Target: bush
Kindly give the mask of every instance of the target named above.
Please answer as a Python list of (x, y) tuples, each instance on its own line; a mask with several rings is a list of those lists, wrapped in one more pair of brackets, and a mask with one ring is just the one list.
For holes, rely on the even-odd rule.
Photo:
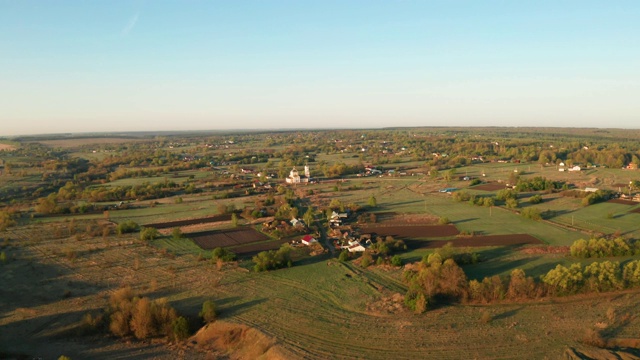
[(225, 262), (235, 261), (237, 257), (236, 254), (229, 250), (224, 248), (215, 248), (212, 252), (212, 260), (214, 261), (221, 260)]
[(183, 238), (183, 234), (180, 228), (178, 227), (172, 229), (172, 238), (176, 240)]
[(273, 250), (269, 251), (264, 251), (253, 257), (252, 260), (254, 263), (254, 271), (258, 272), (263, 271), (273, 270), (292, 266), (291, 254), (292, 248), (288, 244), (284, 244), (276, 251)]
[(148, 227), (147, 228), (143, 227), (140, 232), (140, 240), (147, 241), (153, 240), (157, 238), (159, 236), (159, 232), (156, 228)]
[(493, 320), (493, 316), (489, 313), (490, 312), (485, 310), (484, 312), (483, 310), (480, 320), (481, 322), (487, 324), (485, 323), (489, 323)]
[(535, 195), (529, 198), (529, 203), (534, 204), (538, 204), (542, 202), (542, 197), (539, 195)]
[(526, 218), (531, 219), (537, 221), (541, 220), (542, 218), (541, 214), (539, 210), (535, 208), (526, 208), (522, 210), (521, 215), (522, 216)]
[(116, 231), (118, 235), (121, 235), (126, 233), (130, 233), (138, 231), (139, 227), (139, 225), (133, 221), (129, 220), (128, 220), (121, 223), (116, 227)]
[(200, 317), (202, 317), (203, 321), (207, 323), (210, 323), (215, 321), (217, 317), (217, 311), (215, 303), (211, 300), (208, 300), (203, 303), (202, 309), (199, 314)]
[(391, 264), (397, 267), (401, 267), (403, 264), (402, 258), (398, 255), (394, 255), (391, 259)]
[(176, 341), (181, 341), (187, 339), (189, 336), (189, 326), (187, 320), (181, 316), (174, 320), (171, 325), (173, 338)]
[(142, 298), (134, 297), (130, 287), (125, 287), (114, 292), (111, 296), (109, 302), (109, 309), (110, 317), (109, 328), (110, 332), (119, 337), (127, 336), (132, 333), (136, 338), (143, 339), (150, 337), (161, 335), (169, 336), (173, 335), (172, 326), (177, 317), (177, 313), (168, 303), (166, 299), (160, 299), (152, 301), (148, 298)]
[(450, 222), (450, 220), (446, 217), (440, 217), (439, 220), (439, 224), (444, 225), (449, 224)]
[(360, 263), (361, 267), (366, 268), (370, 266), (373, 260), (371, 253), (370, 253), (367, 251), (365, 251), (362, 256), (361, 259)]
[(342, 250), (338, 258), (339, 261), (344, 262), (348, 261), (349, 259), (349, 252), (346, 250)]

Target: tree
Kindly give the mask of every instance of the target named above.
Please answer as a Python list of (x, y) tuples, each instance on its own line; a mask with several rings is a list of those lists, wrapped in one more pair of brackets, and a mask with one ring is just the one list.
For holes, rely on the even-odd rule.
[(401, 257), (398, 255), (394, 255), (391, 259), (391, 264), (398, 267), (402, 266), (403, 262)]
[(172, 330), (173, 337), (175, 341), (181, 341), (187, 339), (189, 336), (189, 326), (187, 320), (181, 316), (174, 320), (171, 326)]
[(136, 338), (140, 339), (144, 339), (150, 336), (154, 331), (152, 314), (151, 311), (151, 301), (147, 298), (141, 298), (134, 302), (134, 306), (131, 320), (130, 325), (133, 332)]
[(349, 252), (346, 250), (342, 250), (338, 258), (339, 261), (344, 262), (348, 261), (349, 259)]
[(152, 227), (143, 227), (140, 232), (140, 239), (144, 241), (147, 241), (156, 239), (159, 235), (159, 233), (157, 229)]
[(131, 233), (136, 231), (139, 229), (139, 225), (133, 221), (132, 220), (128, 220), (121, 223), (116, 227), (116, 231), (118, 235), (121, 235), (127, 233)]
[(233, 227), (237, 227), (238, 225), (238, 218), (236, 214), (234, 213), (232, 213), (231, 219)]
[(215, 248), (212, 252), (212, 260), (217, 260), (219, 259), (223, 261), (223, 262), (227, 262), (236, 260), (236, 254), (229, 250), (224, 248), (218, 247), (219, 248)]
[(375, 196), (373, 195), (371, 195), (368, 200), (368, 203), (369, 207), (373, 208), (377, 207), (377, 200)]
[(454, 168), (451, 169), (445, 173), (444, 178), (447, 182), (451, 181), (454, 177), (455, 178), (456, 173), (456, 169)]
[(199, 316), (203, 318), (204, 322), (209, 323), (213, 322), (216, 320), (217, 316), (217, 311), (215, 303), (211, 300), (208, 300), (203, 303), (202, 309), (199, 314)]
[(312, 206), (308, 206), (307, 210), (303, 216), (303, 219), (307, 226), (311, 226), (314, 220), (314, 214)]
[(176, 240), (178, 240), (182, 238), (183, 236), (183, 234), (180, 228), (178, 227), (174, 228), (173, 227), (172, 234), (172, 238)]

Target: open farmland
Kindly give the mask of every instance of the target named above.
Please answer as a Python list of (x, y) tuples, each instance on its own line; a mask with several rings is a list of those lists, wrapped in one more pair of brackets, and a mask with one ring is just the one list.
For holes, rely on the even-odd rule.
[(639, 204), (640, 203), (631, 200), (619, 199), (612, 199), (607, 202), (619, 204), (626, 205), (634, 206)]
[(219, 247), (230, 247), (268, 240), (269, 237), (252, 228), (246, 227), (244, 228), (208, 231), (188, 234), (186, 236), (193, 240), (200, 247), (205, 250), (210, 250)]
[(274, 250), (278, 249), (282, 245), (288, 242), (290, 240), (284, 239), (281, 240), (265, 241), (250, 244), (246, 245), (242, 245), (228, 248), (240, 257), (250, 257), (255, 255), (263, 251)]
[(150, 227), (158, 229), (164, 229), (192, 225), (213, 223), (226, 221), (230, 221), (232, 217), (231, 214), (223, 214), (209, 217), (192, 219), (172, 221), (168, 222), (147, 224), (146, 227)]
[[(520, 155), (520, 138), (507, 136), (504, 149), (495, 147), (480, 132), (481, 142), (457, 129), (446, 135), (419, 128), (409, 136), (403, 131), (309, 132), (177, 137), (99, 147), (97, 154), (85, 144), (71, 151), (65, 146), (34, 148), (42, 158), (13, 155), (4, 159), (12, 171), (0, 177), (1, 190), (10, 190), (2, 219), (13, 221), (0, 236), (0, 249), (6, 260), (0, 261), (0, 354), (81, 358), (196, 358), (273, 358), (261, 355), (265, 348), (284, 349), (287, 355), (275, 359), (352, 359), (479, 358), (558, 359), (574, 349), (585, 354), (594, 349), (582, 342), (586, 329), (601, 329), (605, 337), (637, 346), (640, 322), (635, 315), (640, 305), (637, 289), (518, 301), (506, 297), (489, 302), (453, 302), (430, 299), (425, 314), (415, 314), (403, 301), (411, 286), (404, 271), (419, 268), (421, 260), (449, 242), (455, 249), (440, 250), (440, 254), (474, 253), (477, 263), (460, 265), (468, 281), (499, 275), (506, 293), (513, 269), (521, 269), (540, 286), (541, 276), (557, 266), (586, 265), (605, 260), (627, 264), (639, 256), (582, 259), (571, 256), (568, 248), (574, 240), (618, 234), (633, 240), (640, 238), (640, 204), (612, 200), (585, 206), (581, 198), (556, 190), (521, 191), (515, 208), (496, 198), (495, 206), (476, 206), (437, 190), (452, 187), (480, 197), (492, 197), (517, 175), (522, 179), (538, 176), (571, 183), (578, 190), (587, 186), (607, 189), (640, 177), (640, 172), (598, 167), (574, 173), (558, 172), (554, 162), (547, 165), (519, 158), (553, 146), (571, 147), (557, 139), (531, 140), (531, 148)], [(267, 337), (267, 344), (235, 342), (237, 338), (252, 339), (249, 331), (223, 333), (216, 345), (193, 338), (166, 346), (160, 336), (138, 341), (130, 334), (121, 341), (109, 334), (108, 323), (101, 332), (86, 337), (75, 333), (75, 327), (88, 311), (95, 315), (107, 306), (109, 294), (128, 284), (141, 296), (166, 299), (189, 321), (191, 333), (203, 325), (198, 315), (205, 300), (215, 301), (221, 322), (249, 327)], [(252, 256), (264, 250), (274, 250), (294, 238), (288, 228), (292, 218), (302, 219), (308, 228), (294, 233), (311, 233), (320, 242), (312, 247), (292, 246), (292, 268), (256, 273)], [(409, 248), (370, 246), (363, 242), (365, 253), (343, 253), (332, 248), (329, 238), (337, 235), (327, 222), (331, 212), (348, 213), (339, 230), (353, 241), (363, 232), (402, 239)], [(306, 162), (319, 183), (289, 186), (284, 181), (294, 163), (299, 171)], [(161, 230), (153, 240), (137, 232), (116, 235), (116, 226), (127, 221)], [(64, 204), (92, 204), (110, 211), (79, 214), (58, 209)], [(223, 247), (238, 255), (237, 261), (211, 261), (212, 249)], [(484, 163), (468, 162), (477, 145), (488, 154)], [(362, 165), (380, 167), (384, 176), (364, 176)], [(459, 179), (467, 175), (488, 182), (474, 187)], [(539, 221), (520, 215), (532, 209), (543, 215)], [(216, 347), (228, 339), (234, 350), (229, 353)], [(79, 152), (102, 155), (74, 161)], [(430, 146), (451, 156), (436, 159)], [(258, 231), (263, 228), (288, 230), (266, 235)], [(171, 235), (171, 228), (179, 228), (186, 238)], [(104, 191), (106, 197), (93, 197), (88, 191)], [(235, 212), (238, 227), (233, 227), (230, 214)], [(581, 146), (558, 156), (581, 152)], [(530, 200), (535, 194), (542, 198), (540, 204)], [(363, 260), (368, 254), (373, 260), (368, 267)], [(394, 144), (380, 142), (392, 135)], [(36, 194), (20, 200), (18, 194)], [(49, 210), (39, 210), (50, 200)], [(392, 265), (395, 256), (403, 265)], [(437, 168), (439, 176), (427, 174)]]
[(509, 234), (507, 235), (468, 236), (444, 240), (421, 240), (409, 239), (404, 241), (411, 249), (432, 249), (439, 248), (450, 242), (455, 247), (475, 247), (498, 246), (527, 245), (544, 244), (539, 239), (527, 234)]
[(491, 192), (499, 190), (505, 189), (505, 184), (497, 183), (485, 183), (487, 184), (476, 185), (478, 186), (474, 186), (470, 189), (477, 190), (489, 191)]
[(362, 231), (368, 233), (374, 233), (381, 236), (392, 236), (402, 238), (423, 238), (444, 237), (448, 237), (460, 234), (455, 225), (428, 225), (424, 226), (416, 225), (390, 226), (381, 225), (381, 226), (368, 225), (362, 228)]

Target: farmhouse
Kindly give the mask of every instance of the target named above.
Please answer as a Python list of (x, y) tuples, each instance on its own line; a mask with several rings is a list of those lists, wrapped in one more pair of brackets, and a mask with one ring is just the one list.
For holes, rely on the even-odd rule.
[(308, 166), (304, 166), (304, 175), (300, 175), (295, 167), (291, 170), (289, 175), (286, 179), (286, 183), (291, 184), (308, 183), (310, 179), (310, 171)]
[(301, 240), (302, 244), (309, 246), (310, 245), (313, 243), (317, 243), (318, 242), (315, 238), (310, 235), (305, 235)]

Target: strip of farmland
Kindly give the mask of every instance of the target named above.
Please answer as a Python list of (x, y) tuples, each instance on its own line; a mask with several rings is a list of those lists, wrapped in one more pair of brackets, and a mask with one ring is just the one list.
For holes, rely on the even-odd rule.
[(240, 228), (238, 229), (232, 229), (209, 231), (187, 234), (186, 236), (191, 239), (200, 247), (205, 250), (210, 250), (219, 247), (230, 247), (248, 244), (267, 240), (270, 238), (252, 228)]
[(396, 226), (373, 226), (367, 226), (362, 228), (362, 232), (369, 233), (375, 233), (380, 236), (389, 236), (405, 238), (422, 238), (443, 237), (454, 236), (460, 234), (455, 225), (418, 225)]
[(223, 214), (209, 217), (193, 219), (180, 220), (168, 222), (148, 224), (144, 227), (150, 227), (158, 229), (163, 229), (179, 227), (198, 224), (211, 223), (226, 221), (230, 221), (232, 217), (231, 214)]
[(491, 235), (483, 236), (461, 237), (449, 240), (413, 240), (411, 239), (405, 240), (406, 245), (413, 249), (433, 249), (442, 247), (448, 243), (452, 243), (453, 247), (473, 247), (496, 246), (531, 245), (529, 244), (543, 244), (543, 242), (533, 236), (526, 234), (508, 234), (506, 235)]

